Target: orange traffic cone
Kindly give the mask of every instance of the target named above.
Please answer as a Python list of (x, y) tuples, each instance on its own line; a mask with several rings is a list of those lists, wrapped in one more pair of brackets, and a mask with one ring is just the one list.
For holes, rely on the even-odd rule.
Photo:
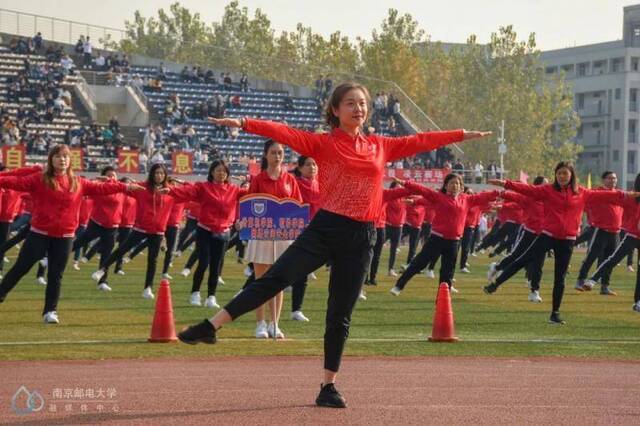
[(172, 303), (170, 286), (168, 280), (163, 279), (160, 284), (155, 307), (155, 312), (152, 327), (151, 336), (148, 341), (156, 343), (161, 342), (177, 342), (177, 339), (175, 331), (175, 325), (173, 315)]
[(455, 335), (454, 321), (448, 284), (446, 282), (440, 284), (436, 301), (436, 307), (434, 315), (432, 334), (428, 341), (437, 342), (455, 342), (459, 340)]

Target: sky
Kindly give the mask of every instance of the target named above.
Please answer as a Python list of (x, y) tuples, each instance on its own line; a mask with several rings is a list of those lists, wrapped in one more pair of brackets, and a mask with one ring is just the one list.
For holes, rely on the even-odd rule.
[[(443, 1), (423, 0), (366, 1), (324, 0), (317, 1), (297, 0), (240, 0), (240, 5), (248, 8), (251, 14), (259, 7), (270, 19), (275, 30), (293, 30), (298, 22), (311, 27), (315, 32), (327, 35), (339, 30), (353, 39), (358, 36), (369, 40), (372, 29), (379, 28), (390, 7), (411, 15), (434, 41), (464, 43), (470, 34), (476, 34), (479, 42), (485, 43), (500, 26), (513, 25), (521, 39), (526, 39), (531, 32), (535, 32), (538, 46), (542, 51), (622, 39), (623, 6), (639, 4), (640, 0), (454, 0)], [(140, 10), (143, 16), (156, 16), (158, 8), (167, 8), (176, 0), (105, 0), (99, 1), (83, 0), (1, 0), (0, 8), (117, 28), (124, 28), (124, 21), (132, 19), (135, 11)], [(219, 21), (229, 0), (182, 0), (181, 4), (193, 12), (200, 13), (205, 22)]]

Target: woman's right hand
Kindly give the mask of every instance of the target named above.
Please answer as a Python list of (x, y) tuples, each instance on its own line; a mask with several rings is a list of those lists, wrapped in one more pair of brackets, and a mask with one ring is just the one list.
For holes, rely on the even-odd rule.
[(400, 179), (395, 177), (393, 177), (393, 180), (397, 185), (405, 187), (406, 181)]
[(212, 117), (207, 117), (208, 122), (218, 126), (233, 127), (242, 127), (242, 120), (240, 119), (228, 118), (220, 118), (220, 119)]

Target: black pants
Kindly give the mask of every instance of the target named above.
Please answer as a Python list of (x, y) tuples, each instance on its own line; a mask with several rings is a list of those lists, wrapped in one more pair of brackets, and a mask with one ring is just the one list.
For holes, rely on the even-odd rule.
[(374, 247), (372, 256), (371, 265), (369, 269), (369, 281), (375, 280), (376, 278), (379, 265), (379, 262), (384, 244), (386, 235), (385, 234), (385, 228), (384, 227), (380, 228), (376, 228), (376, 239)]
[(610, 276), (613, 268), (623, 259), (630, 254), (633, 254), (634, 250), (640, 247), (640, 240), (629, 234), (626, 234), (611, 256), (608, 257), (605, 261), (600, 264), (591, 279), (595, 281), (600, 281), (606, 276)]
[[(86, 246), (89, 242), (88, 241), (85, 245), (74, 249), (74, 254), (73, 258), (76, 262), (80, 259), (83, 249), (86, 253)], [(75, 240), (77, 240), (82, 237), (82, 236), (86, 231), (88, 226), (84, 225), (79, 225), (75, 232)]]
[[(117, 231), (116, 241), (119, 247), (126, 241), (130, 234), (132, 229), (131, 227), (119, 227)], [(97, 245), (93, 245), (90, 249), (85, 256), (90, 260), (97, 251), (98, 249)], [(122, 270), (122, 266), (123, 262), (122, 257), (120, 257), (116, 260), (115, 267), (115, 272)]]
[(18, 233), (11, 238), (6, 241), (2, 244), (0, 244), (0, 254), (3, 258), (7, 251), (24, 240), (30, 232), (30, 223), (19, 230)]
[(426, 244), (427, 241), (431, 233), (432, 224), (430, 223), (424, 222), (421, 227), (420, 237), (423, 245)]
[(114, 251), (108, 257), (104, 263), (103, 269), (106, 271), (108, 268), (132, 248), (144, 240), (145, 238), (148, 239), (148, 251), (147, 266), (145, 282), (145, 288), (153, 286), (153, 282), (157, 266), (157, 260), (163, 235), (155, 234), (149, 234), (136, 230), (132, 230), (127, 240)]
[(345, 343), (348, 336), (352, 312), (357, 301), (371, 261), (376, 235), (373, 223), (358, 222), (343, 216), (321, 210), (314, 217), (309, 225), (287, 250), (283, 253), (263, 276), (249, 285), (224, 308), (234, 319), (245, 313), (256, 309), (289, 285), (301, 279), (331, 260), (331, 268), (324, 340), (325, 369), (338, 372)]
[(479, 226), (475, 226), (470, 247), (470, 252), (471, 254), (475, 253), (477, 249), (478, 241), (480, 234)]
[(74, 241), (72, 250), (77, 250), (96, 238), (100, 239), (97, 243), (100, 254), (99, 268), (105, 269), (105, 273), (100, 280), (100, 284), (107, 282), (108, 275), (108, 271), (105, 267), (105, 263), (114, 248), (117, 230), (117, 228), (106, 228), (91, 220), (85, 232), (78, 238)]
[(166, 242), (166, 249), (162, 273), (164, 274), (168, 272), (176, 246), (179, 230), (177, 225), (175, 226), (168, 226), (164, 234)]
[(442, 258), (439, 279), (440, 283), (446, 282), (450, 287), (452, 284), (452, 280), (454, 276), (457, 254), (460, 242), (459, 240), (448, 240), (432, 234), (427, 242), (422, 249), (399, 278), (395, 286), (401, 289), (403, 289), (411, 278), (431, 263), (433, 259), (441, 256)]
[[(8, 240), (11, 223), (12, 222), (0, 222), (0, 244), (4, 243)], [(0, 257), (0, 271), (2, 271), (4, 267), (4, 256)]]
[(511, 251), (517, 239), (519, 232), (520, 228), (520, 224), (512, 222), (507, 222), (500, 228), (499, 234), (503, 234), (497, 237), (498, 243), (497, 247), (494, 249), (493, 254), (497, 255), (501, 253), (506, 250)]
[(219, 233), (213, 233), (201, 227), (197, 227), (196, 231), (196, 250), (198, 253), (198, 265), (194, 273), (193, 278), (192, 292), (199, 291), (202, 283), (205, 271), (209, 268), (208, 287), (208, 296), (215, 296), (218, 283), (218, 279), (221, 273), (223, 260), (226, 251), (226, 247), (229, 240), (229, 232)]
[[(613, 254), (618, 244), (618, 234), (605, 231), (599, 228), (595, 228), (594, 232), (589, 244), (586, 257), (584, 259), (578, 274), (578, 280), (583, 280), (587, 278), (590, 268), (597, 259), (598, 267), (609, 257)], [(609, 285), (610, 281), (611, 270), (605, 270), (601, 278), (602, 285), (607, 286)]]
[(493, 225), (491, 229), (483, 239), (477, 249), (478, 250), (482, 250), (494, 245), (498, 243), (497, 236), (498, 238), (498, 233), (502, 225), (500, 221), (496, 220)]
[(390, 241), (389, 264), (388, 270), (394, 269), (397, 251), (400, 242), (402, 227), (396, 226), (386, 225), (385, 233), (386, 235), (386, 239)]
[(577, 238), (575, 242), (576, 246), (577, 245), (590, 241), (595, 230), (595, 228), (591, 226), (587, 226), (583, 231)]
[(15, 218), (10, 227), (10, 232), (17, 231), (21, 229), (25, 226), (29, 224), (31, 219), (31, 214), (29, 213), (25, 213)]
[(188, 259), (187, 263), (185, 264), (184, 269), (188, 269), (190, 270), (195, 264), (198, 260), (199, 254), (197, 249), (193, 251)]
[(407, 266), (411, 262), (415, 255), (420, 237), (420, 233), (421, 229), (412, 227), (407, 225), (407, 229), (409, 237), (409, 249), (407, 257)]
[[(634, 250), (632, 250), (628, 253), (627, 258), (627, 266), (633, 266)], [(625, 237), (627, 234), (627, 232), (623, 230), (621, 230), (620, 233), (620, 241), (622, 241)]]
[[(533, 271), (534, 275), (542, 271), (542, 266), (546, 255), (549, 250), (554, 250), (554, 283), (553, 292), (552, 311), (555, 312), (559, 311), (564, 291), (566, 274), (573, 250), (574, 240), (562, 240), (556, 239), (545, 234), (540, 234), (524, 253), (513, 262), (506, 267), (496, 280), (495, 284), (499, 286), (520, 270), (531, 262), (533, 262)], [(540, 282), (540, 277), (531, 277), (532, 282)]]
[[(510, 254), (497, 263), (496, 268), (498, 271), (502, 271), (521, 256), (528, 249), (538, 236), (539, 235), (525, 229), (524, 229), (520, 236)], [(525, 267), (527, 276), (531, 283), (531, 290), (539, 291), (540, 286), (540, 282), (542, 275), (542, 268), (546, 255), (542, 260), (542, 264), (536, 264), (533, 261), (528, 263)], [(540, 268), (537, 273), (532, 270), (535, 268)], [(536, 277), (536, 281), (532, 281), (532, 277)]]
[(177, 247), (178, 251), (184, 251), (188, 246), (186, 243), (189, 238), (193, 236), (195, 231), (196, 231), (198, 220), (193, 218), (187, 217), (187, 219), (184, 227), (181, 231)]
[(473, 227), (466, 227), (464, 231), (460, 246), (461, 253), (460, 264), (461, 269), (465, 268), (468, 260), (468, 257), (471, 252), (473, 241), (474, 234), (477, 228)]
[(33, 232), (29, 232), (17, 258), (16, 262), (5, 276), (0, 285), (0, 297), (4, 297), (11, 291), (24, 275), (28, 273), (35, 263), (47, 255), (49, 264), (48, 271), (43, 314), (56, 310), (60, 294), (61, 280), (69, 258), (73, 242), (73, 238), (56, 238), (47, 236)]

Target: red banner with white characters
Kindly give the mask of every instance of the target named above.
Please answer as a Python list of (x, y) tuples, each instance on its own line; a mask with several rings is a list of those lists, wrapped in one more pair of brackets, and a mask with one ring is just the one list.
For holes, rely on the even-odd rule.
[(386, 176), (388, 179), (395, 178), (406, 180), (410, 180), (422, 184), (439, 184), (443, 183), (444, 179), (452, 170), (446, 168), (438, 169), (433, 169), (415, 168), (411, 169), (393, 168), (387, 168), (386, 172)]

